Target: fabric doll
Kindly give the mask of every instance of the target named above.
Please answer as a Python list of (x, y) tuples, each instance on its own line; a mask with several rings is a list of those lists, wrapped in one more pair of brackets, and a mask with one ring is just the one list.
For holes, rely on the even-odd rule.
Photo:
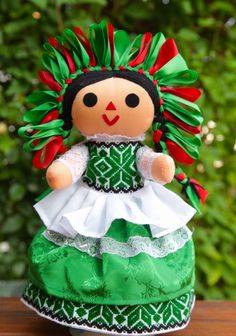
[[(166, 39), (160, 32), (153, 36), (149, 32), (137, 36), (132, 42), (123, 30), (114, 31), (112, 25), (103, 22), (91, 25), (89, 40), (80, 28), (66, 29), (62, 35), (48, 40), (43, 57), (43, 64), (47, 71), (39, 71), (39, 79), (48, 86), (48, 90), (33, 93), (28, 101), (36, 106), (26, 113), (25, 120), (28, 124), (20, 129), (19, 134), (26, 138), (25, 149), (34, 151), (33, 164), (36, 168), (47, 168), (47, 181), (52, 190), (34, 205), (45, 226), (37, 234), (30, 247), (29, 283), (23, 295), (23, 302), (42, 316), (72, 328), (113, 334), (136, 335), (156, 334), (184, 328), (188, 323), (194, 303), (194, 249), (191, 232), (186, 225), (196, 210), (163, 185), (172, 181), (174, 176), (182, 184), (182, 191), (197, 209), (204, 201), (207, 193), (197, 181), (188, 178), (177, 164), (191, 164), (198, 156), (200, 126), (202, 121), (200, 110), (194, 102), (201, 94), (197, 88), (183, 87), (194, 82), (197, 77), (196, 73), (189, 69), (178, 51), (173, 39)], [(66, 147), (72, 126), (86, 139), (66, 151)], [(155, 150), (144, 144), (145, 135), (151, 129)]]

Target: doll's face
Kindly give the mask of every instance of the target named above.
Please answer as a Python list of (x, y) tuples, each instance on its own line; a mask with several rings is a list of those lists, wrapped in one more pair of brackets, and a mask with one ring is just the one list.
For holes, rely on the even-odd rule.
[(154, 105), (147, 91), (139, 85), (126, 79), (113, 77), (87, 86), (79, 91), (75, 98), (72, 107), (72, 117), (74, 126), (86, 135), (102, 134), (117, 135), (123, 135), (133, 137), (140, 135), (146, 132), (152, 123), (154, 115)]

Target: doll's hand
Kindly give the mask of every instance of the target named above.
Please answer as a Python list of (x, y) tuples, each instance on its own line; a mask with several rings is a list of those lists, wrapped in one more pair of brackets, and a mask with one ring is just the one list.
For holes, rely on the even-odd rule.
[(46, 177), (48, 184), (52, 189), (59, 189), (67, 187), (72, 184), (72, 176), (70, 170), (61, 162), (57, 161), (57, 162), (52, 163), (47, 170)]
[(155, 181), (163, 183), (170, 183), (172, 180), (174, 176), (175, 170), (175, 165), (174, 161), (170, 156), (165, 154), (161, 154), (153, 160), (151, 169), (152, 173), (152, 176)]

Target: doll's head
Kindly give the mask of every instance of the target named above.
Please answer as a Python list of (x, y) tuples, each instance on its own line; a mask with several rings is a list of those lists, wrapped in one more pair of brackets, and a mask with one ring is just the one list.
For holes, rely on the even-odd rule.
[(130, 137), (135, 137), (141, 135), (147, 131), (152, 124), (155, 114), (159, 113), (160, 109), (158, 93), (154, 84), (146, 77), (142, 74), (129, 71), (95, 71), (79, 76), (73, 80), (66, 90), (63, 103), (63, 112), (62, 117), (65, 123), (64, 128), (70, 129), (74, 125), (82, 134), (90, 136), (96, 134), (123, 135)]
[[(99, 24), (91, 24), (89, 39), (79, 27), (72, 30), (66, 29), (61, 36), (54, 38), (49, 38), (44, 47), (46, 51), (43, 56), (43, 63), (45, 70), (39, 72), (39, 80), (49, 86), (47, 90), (35, 92), (28, 98), (28, 102), (36, 106), (25, 114), (24, 119), (29, 125), (20, 128), (19, 134), (26, 139), (24, 149), (35, 153), (32, 161), (34, 166), (39, 169), (47, 168), (56, 156), (64, 152), (69, 141), (70, 131), (73, 125), (84, 135), (91, 135), (102, 133), (113, 135), (124, 135), (130, 137), (135, 137), (144, 133), (152, 126), (153, 144), (156, 150), (170, 155), (178, 163), (191, 165), (199, 154), (198, 149), (201, 144), (200, 134), (202, 119), (201, 112), (195, 102), (201, 94), (200, 90), (189, 86), (196, 81), (197, 75), (195, 71), (189, 69), (179, 52), (173, 39), (166, 39), (161, 32), (153, 35), (149, 32), (138, 35), (132, 42), (126, 32), (122, 30), (115, 31), (112, 25), (104, 21)], [(181, 168), (177, 167), (175, 178), (183, 185), (182, 191), (192, 202), (197, 209), (199, 200), (204, 201), (204, 196), (200, 185), (186, 176)]]

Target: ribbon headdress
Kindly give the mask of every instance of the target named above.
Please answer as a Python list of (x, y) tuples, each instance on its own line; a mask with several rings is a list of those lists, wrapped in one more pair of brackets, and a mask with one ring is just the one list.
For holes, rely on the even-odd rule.
[[(155, 118), (153, 124), (153, 138), (156, 150), (170, 154), (177, 163), (191, 165), (199, 155), (198, 149), (201, 144), (200, 134), (202, 119), (201, 112), (195, 102), (201, 94), (199, 89), (188, 86), (196, 81), (198, 73), (189, 69), (179, 52), (173, 39), (166, 39), (161, 32), (153, 36), (150, 32), (138, 35), (132, 42), (126, 32), (122, 30), (114, 31), (113, 26), (104, 21), (99, 24), (91, 24), (90, 29), (90, 36), (89, 40), (80, 28), (75, 28), (74, 30), (66, 29), (61, 36), (50, 38), (44, 46), (43, 64), (45, 69), (39, 72), (39, 79), (48, 86), (49, 90), (37, 91), (28, 97), (28, 102), (36, 106), (25, 113), (24, 119), (29, 125), (20, 128), (19, 134), (27, 140), (23, 147), (27, 151), (35, 151), (32, 162), (35, 167), (41, 169), (48, 167), (57, 154), (63, 153), (66, 149), (70, 130), (63, 128), (62, 109), (63, 95), (74, 78), (87, 72), (99, 70), (128, 70), (142, 73), (155, 84), (160, 100), (160, 112)], [(208, 193), (197, 181), (188, 178), (180, 167), (177, 167), (175, 177), (182, 186), (182, 191), (190, 200), (194, 207), (199, 210), (200, 201), (203, 204)]]

